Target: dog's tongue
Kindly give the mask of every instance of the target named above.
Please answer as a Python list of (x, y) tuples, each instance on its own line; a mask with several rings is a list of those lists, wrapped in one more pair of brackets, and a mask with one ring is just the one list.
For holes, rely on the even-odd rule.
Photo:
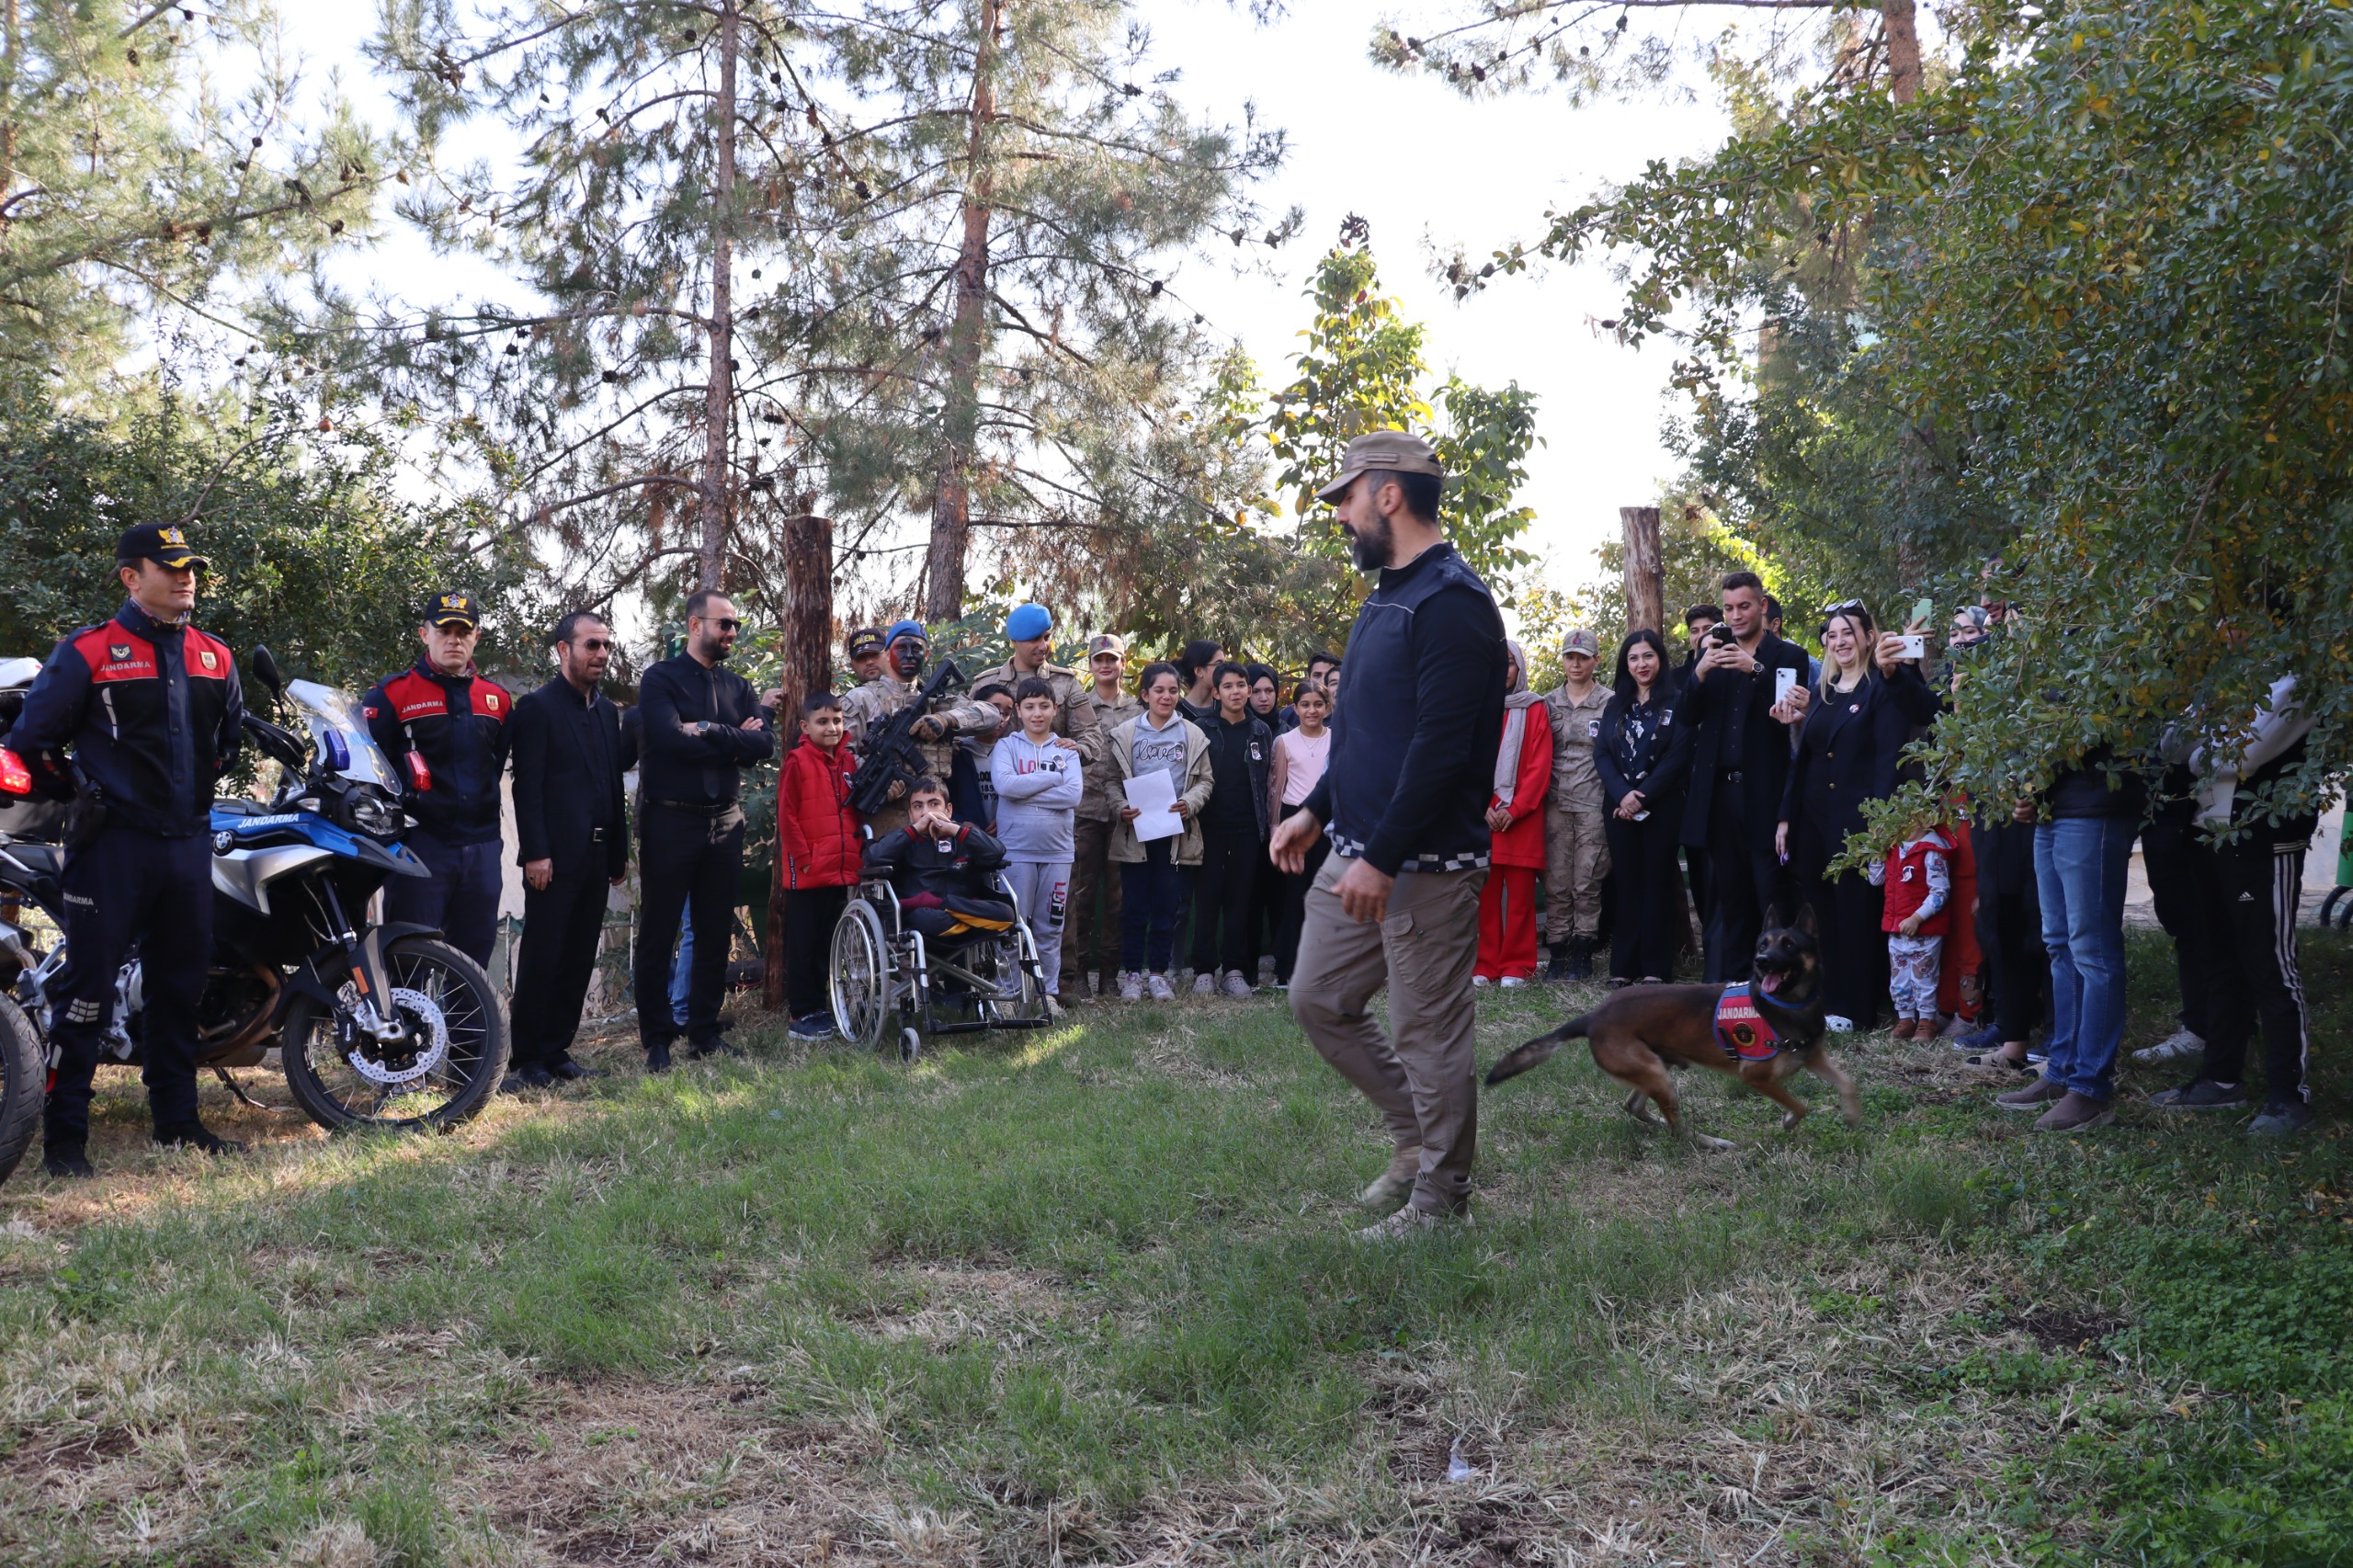
[(1779, 974), (1775, 972), (1765, 972), (1760, 977), (1761, 989), (1768, 994), (1776, 994), (1783, 977)]

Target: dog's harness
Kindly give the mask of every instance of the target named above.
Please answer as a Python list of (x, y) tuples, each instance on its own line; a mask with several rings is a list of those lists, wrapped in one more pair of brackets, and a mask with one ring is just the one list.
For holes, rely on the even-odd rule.
[(1735, 1061), (1746, 1062), (1768, 1060), (1780, 1051), (1780, 1034), (1758, 1009), (1749, 983), (1728, 985), (1718, 1004), (1714, 1018), (1714, 1031), (1721, 1046)]

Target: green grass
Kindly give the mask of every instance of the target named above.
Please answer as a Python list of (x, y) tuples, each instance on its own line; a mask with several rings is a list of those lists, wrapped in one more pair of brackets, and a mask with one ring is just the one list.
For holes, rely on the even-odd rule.
[[(1860, 1131), (1823, 1115), (1783, 1135), (1773, 1108), (1711, 1076), (1687, 1086), (1693, 1124), (1742, 1147), (1710, 1154), (1634, 1124), (1580, 1051), (1483, 1098), (1477, 1225), (1421, 1245), (1358, 1247), (1347, 1199), (1384, 1160), (1376, 1123), (1269, 1001), (1086, 1009), (1065, 1028), (941, 1048), (912, 1070), (795, 1044), (747, 1021), (747, 1061), (496, 1108), (451, 1139), (336, 1138), (208, 1100), (208, 1115), (265, 1146), (220, 1165), (142, 1148), (135, 1083), (118, 1075), (100, 1100), (102, 1182), (74, 1188), (25, 1174), (0, 1193), (0, 1562), (385, 1564), (623, 1561), (1329, 1561), (1720, 1560), (1768, 1562), (2353, 1562), (2353, 1177), (2341, 1129), (2353, 947), (2306, 937), (2325, 1125), (2289, 1145), (2250, 1145), (2226, 1119), (2177, 1124), (2129, 1105), (2119, 1127), (2079, 1142), (2034, 1139), (1942, 1045), (1859, 1041), (1845, 1052), (1867, 1090)], [(1483, 1062), (1589, 998), (1482, 993)], [(2133, 1041), (2165, 1033), (2168, 949), (2135, 941)]]

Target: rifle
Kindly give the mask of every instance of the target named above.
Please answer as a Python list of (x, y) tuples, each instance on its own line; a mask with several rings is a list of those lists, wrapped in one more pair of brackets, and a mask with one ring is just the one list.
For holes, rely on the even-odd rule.
[(892, 714), (880, 728), (868, 733), (864, 756), (850, 779), (850, 804), (862, 817), (872, 819), (889, 803), (893, 788), (903, 784), (910, 787), (926, 773), (912, 731), (940, 694), (951, 686), (963, 687), (967, 678), (953, 660), (946, 660), (931, 673), (912, 701)]

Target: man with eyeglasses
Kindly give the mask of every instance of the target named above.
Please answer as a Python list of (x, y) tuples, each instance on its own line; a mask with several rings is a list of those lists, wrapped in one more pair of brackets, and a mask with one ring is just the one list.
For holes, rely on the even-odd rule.
[(750, 683), (724, 667), (742, 626), (733, 603), (717, 589), (703, 588), (688, 598), (686, 651), (647, 668), (640, 686), (640, 923), (634, 960), (635, 1001), (649, 1072), (666, 1072), (679, 1028), (668, 992), (682, 914), (690, 916), (694, 941), (686, 1028), (689, 1055), (698, 1059), (724, 1049), (720, 1020), (745, 827), (740, 802), (741, 769), (774, 754), (773, 715)]
[(525, 919), (510, 1013), (511, 1058), (503, 1089), (508, 1092), (597, 1075), (569, 1056), (595, 968), (610, 888), (624, 881), (628, 857), (620, 711), (598, 689), (612, 657), (613, 637), (608, 621), (592, 610), (564, 615), (553, 632), (560, 671), (543, 686), (516, 700), (510, 744), (514, 772), (513, 798), (525, 888)]

